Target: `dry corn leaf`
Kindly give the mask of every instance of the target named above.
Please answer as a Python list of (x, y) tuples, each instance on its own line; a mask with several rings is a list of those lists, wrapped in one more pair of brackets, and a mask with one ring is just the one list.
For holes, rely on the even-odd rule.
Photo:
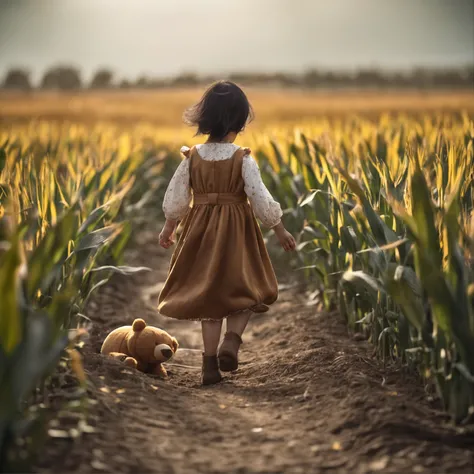
[(388, 466), (389, 458), (390, 457), (386, 456), (381, 457), (381, 458), (370, 463), (369, 468), (372, 471), (379, 471), (384, 469)]
[(342, 447), (340, 442), (339, 441), (335, 441), (335, 443), (334, 441), (331, 447), (331, 449), (335, 451), (339, 451), (342, 450)]
[[(68, 337), (71, 342), (76, 340), (83, 336), (84, 336), (88, 334), (88, 331), (84, 328), (80, 328), (76, 329), (69, 330)], [(82, 344), (84, 344), (83, 341)]]
[(88, 424), (83, 420), (82, 420), (78, 422), (78, 427), (82, 432), (87, 433), (92, 433), (96, 432), (96, 429), (92, 426)]
[(68, 431), (62, 430), (53, 429), (49, 429), (48, 431), (48, 435), (51, 437), (56, 438), (69, 438), (70, 436)]
[(71, 359), (71, 367), (77, 378), (81, 384), (85, 384), (87, 379), (84, 370), (81, 356), (76, 349), (68, 349), (68, 353)]
[(107, 470), (107, 465), (100, 461), (96, 459), (92, 461), (91, 464), (92, 467), (97, 470)]
[(92, 452), (94, 457), (103, 459), (104, 458), (104, 454), (102, 450), (95, 448), (97, 449), (93, 449)]

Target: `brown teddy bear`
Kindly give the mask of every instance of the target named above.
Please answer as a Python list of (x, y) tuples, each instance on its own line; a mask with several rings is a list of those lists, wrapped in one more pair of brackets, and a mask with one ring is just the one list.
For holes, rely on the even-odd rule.
[(120, 327), (112, 331), (105, 339), (100, 352), (116, 359), (121, 360), (128, 366), (143, 372), (158, 375), (164, 377), (168, 374), (161, 363), (168, 361), (176, 352), (178, 348), (178, 343), (176, 339), (163, 330), (147, 325), (143, 319), (134, 319), (132, 326), (126, 326)]

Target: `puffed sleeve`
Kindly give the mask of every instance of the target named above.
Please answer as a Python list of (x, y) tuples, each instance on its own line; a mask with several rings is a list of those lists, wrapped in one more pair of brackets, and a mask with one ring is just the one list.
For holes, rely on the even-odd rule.
[(163, 200), (163, 209), (166, 219), (175, 220), (179, 220), (183, 219), (189, 207), (191, 199), (190, 180), (190, 171), (189, 167), (190, 161), (187, 157), (189, 152), (189, 147), (182, 147), (181, 151), (186, 157), (186, 159), (181, 162), (170, 181)]
[(242, 168), (242, 176), (245, 184), (244, 188), (256, 216), (262, 223), (265, 227), (272, 228), (281, 222), (282, 212), (281, 207), (279, 203), (275, 201), (263, 182), (261, 176), (259, 168), (252, 156), (246, 155), (244, 158)]

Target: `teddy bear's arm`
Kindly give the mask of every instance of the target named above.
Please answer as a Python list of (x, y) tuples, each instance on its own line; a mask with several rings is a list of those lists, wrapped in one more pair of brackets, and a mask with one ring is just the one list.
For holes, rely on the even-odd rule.
[(117, 352), (109, 352), (108, 356), (125, 363), (124, 364), (129, 367), (136, 368), (137, 368), (138, 363), (136, 359), (127, 355), (128, 354)]
[(154, 364), (152, 368), (151, 366), (151, 373), (153, 374), (164, 378), (167, 377), (167, 372), (166, 370), (161, 363), (157, 363), (159, 364)]

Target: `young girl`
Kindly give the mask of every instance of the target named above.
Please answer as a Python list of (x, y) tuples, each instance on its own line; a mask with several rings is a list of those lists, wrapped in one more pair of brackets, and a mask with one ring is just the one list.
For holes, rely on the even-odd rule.
[[(295, 240), (281, 222), (282, 211), (279, 204), (275, 202), (262, 181), (257, 163), (250, 155), (250, 150), (240, 148), (232, 143), (246, 125), (252, 112), (248, 99), (240, 88), (231, 82), (221, 81), (211, 86), (205, 93), (200, 102), (185, 112), (185, 122), (197, 127), (197, 133), (209, 136), (207, 141), (190, 149), (184, 146), (181, 151), (186, 158), (178, 167), (168, 186), (163, 203), (166, 222), (160, 235), (160, 245), (168, 250), (174, 242), (173, 235), (178, 221), (182, 220), (182, 232), (172, 257), (168, 276), (159, 298), (159, 313), (173, 318), (202, 321), (203, 348), (202, 384), (207, 385), (221, 382), (221, 371), (235, 371), (238, 366), (238, 354), (242, 336), (252, 312), (264, 312), (278, 297), (277, 281), (254, 213), (264, 225), (273, 230), (285, 251), (295, 250)], [(226, 335), (217, 353), (222, 323), (227, 318)]]

